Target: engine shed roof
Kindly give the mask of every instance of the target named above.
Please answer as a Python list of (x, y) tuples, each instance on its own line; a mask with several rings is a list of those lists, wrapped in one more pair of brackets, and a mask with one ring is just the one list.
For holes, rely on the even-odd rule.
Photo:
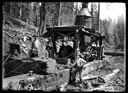
[(100, 33), (95, 31), (92, 29), (88, 28), (84, 26), (76, 25), (72, 25), (74, 26), (60, 26), (50, 27), (46, 28), (47, 30), (47, 32), (41, 36), (44, 37), (51, 37), (52, 35), (52, 33), (58, 34), (62, 34), (70, 36), (75, 36), (76, 32), (76, 30), (78, 30), (80, 34), (81, 33), (84, 35), (90, 36), (101, 37), (101, 34)]

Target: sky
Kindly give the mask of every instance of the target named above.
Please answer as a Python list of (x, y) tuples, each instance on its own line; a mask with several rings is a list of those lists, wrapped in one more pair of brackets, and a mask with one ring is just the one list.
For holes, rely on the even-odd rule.
[[(114, 21), (116, 22), (119, 16), (124, 16), (125, 20), (126, 18), (126, 10), (125, 3), (110, 3), (106, 2), (108, 3), (100, 3), (100, 19), (106, 19), (110, 18)], [(91, 4), (90, 2), (88, 8), (90, 9), (91, 8)], [(99, 4), (97, 3), (96, 3), (97, 5)]]

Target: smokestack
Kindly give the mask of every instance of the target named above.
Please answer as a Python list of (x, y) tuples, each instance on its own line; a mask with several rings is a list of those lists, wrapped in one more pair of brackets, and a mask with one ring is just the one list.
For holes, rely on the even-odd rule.
[(88, 3), (83, 3), (82, 10), (80, 13), (80, 15), (85, 15), (83, 16), (91, 17), (91, 15), (88, 9)]
[(92, 27), (92, 17), (88, 9), (88, 3), (83, 2), (82, 9), (79, 15), (76, 15), (75, 25), (79, 25), (86, 26), (86, 27), (91, 29)]

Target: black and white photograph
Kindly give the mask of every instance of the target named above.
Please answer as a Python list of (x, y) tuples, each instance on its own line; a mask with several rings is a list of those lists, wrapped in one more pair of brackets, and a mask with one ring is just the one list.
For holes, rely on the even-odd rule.
[(25, 2), (7, 1), (2, 3), (2, 62), (2, 91), (31, 91), (54, 92), (91, 92), (95, 91), (116, 92), (124, 92), (126, 89), (126, 25), (126, 3), (122, 2), (40, 2), (31, 2)]

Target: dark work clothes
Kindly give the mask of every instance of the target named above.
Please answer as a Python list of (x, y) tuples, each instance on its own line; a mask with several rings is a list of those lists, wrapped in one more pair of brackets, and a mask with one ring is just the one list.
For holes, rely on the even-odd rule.
[(49, 57), (51, 57), (52, 47), (47, 45), (46, 44), (46, 49), (48, 52)]
[(10, 53), (13, 55), (17, 54), (15, 53), (16, 49), (19, 55), (21, 53), (20, 50), (20, 45), (18, 44), (13, 43), (9, 43), (10, 47)]

